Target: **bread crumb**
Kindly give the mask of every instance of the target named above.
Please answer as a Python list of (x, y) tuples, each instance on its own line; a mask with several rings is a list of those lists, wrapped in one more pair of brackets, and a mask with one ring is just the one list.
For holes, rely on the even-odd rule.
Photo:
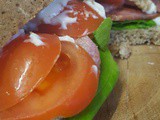
[(129, 43), (125, 42), (127, 43), (124, 42), (122, 43), (121, 43), (119, 52), (121, 60), (122, 59), (126, 59), (130, 56), (131, 52), (131, 49), (129, 47)]
[(148, 62), (149, 65), (154, 65), (156, 63), (152, 62)]

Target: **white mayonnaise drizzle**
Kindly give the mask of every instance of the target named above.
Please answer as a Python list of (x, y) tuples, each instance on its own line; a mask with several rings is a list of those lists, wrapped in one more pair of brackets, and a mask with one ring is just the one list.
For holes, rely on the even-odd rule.
[[(68, 5), (68, 2), (72, 0), (54, 0), (53, 2), (41, 11), (40, 12), (37, 16), (37, 17), (32, 20), (27, 24), (26, 23), (25, 27), (24, 27), (26, 31), (35, 31), (37, 30), (37, 26), (41, 24), (42, 22), (46, 24), (56, 25), (60, 25), (59, 29), (67, 30), (67, 25), (75, 23), (77, 23), (78, 17), (77, 19), (78, 14), (83, 15), (83, 14), (85, 15), (84, 19), (87, 20), (89, 16), (93, 17), (94, 19), (98, 19), (98, 16), (97, 16), (90, 11), (85, 10), (85, 6), (84, 8), (84, 12), (79, 13), (79, 11), (74, 11), (74, 6), (70, 5)], [(85, 3), (99, 14), (101, 17), (106, 18), (105, 11), (103, 7), (103, 6), (96, 2), (95, 1), (85, 0), (84, 3)], [(69, 14), (72, 13), (73, 13), (74, 17), (70, 17)], [(69, 10), (62, 11), (65, 9), (63, 8), (68, 8)]]
[(71, 37), (67, 35), (65, 36), (61, 36), (59, 37), (60, 41), (66, 41), (70, 42), (75, 43), (75, 40)]
[(97, 16), (90, 11), (84, 10), (85, 18), (87, 21), (90, 15), (91, 16), (95, 19), (98, 19), (98, 16)]
[(92, 69), (96, 76), (98, 76), (98, 67), (96, 65), (92, 65)]
[(75, 17), (73, 18), (68, 16), (68, 13), (73, 13), (73, 10), (68, 10), (66, 11), (65, 11), (61, 13), (57, 16), (55, 17), (51, 20), (51, 24), (54, 25), (60, 24), (61, 25), (60, 29), (62, 29), (66, 30), (67, 29), (67, 25), (70, 24), (78, 22), (77, 21), (77, 17)]
[(32, 32), (31, 33), (29, 37), (31, 38), (24, 41), (24, 42), (28, 43), (29, 42), (33, 44), (38, 47), (38, 46), (42, 46), (46, 44), (42, 41), (40, 36)]
[(106, 17), (105, 11), (104, 7), (100, 4), (96, 2), (93, 0), (84, 0), (84, 2), (98, 13), (101, 17), (105, 19)]
[(152, 14), (157, 13), (157, 9), (156, 5), (152, 2), (150, 5), (149, 11), (148, 9), (146, 12), (148, 14)]

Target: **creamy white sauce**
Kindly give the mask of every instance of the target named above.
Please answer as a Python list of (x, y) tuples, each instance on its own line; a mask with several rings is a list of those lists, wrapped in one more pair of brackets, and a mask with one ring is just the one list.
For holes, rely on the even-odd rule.
[(152, 2), (150, 5), (149, 11), (148, 9), (146, 12), (148, 14), (152, 14), (157, 13), (157, 9), (156, 5)]
[[(24, 29), (29, 32), (30, 31), (36, 31), (38, 30), (37, 27), (39, 25), (42, 23), (54, 25), (60, 25), (59, 29), (67, 30), (67, 25), (75, 23), (77, 23), (77, 15), (80, 14), (85, 15), (84, 19), (87, 20), (89, 16), (93, 17), (94, 19), (98, 19), (98, 16), (97, 16), (90, 11), (85, 10), (85, 6), (84, 8), (84, 12), (74, 11), (74, 6), (72, 5), (68, 5), (68, 2), (72, 0), (54, 0), (54, 1), (41, 11), (40, 12), (36, 17), (25, 25)], [(95, 1), (85, 0), (84, 2), (99, 14), (101, 17), (106, 18), (105, 11), (103, 7), (103, 6), (96, 2)], [(74, 17), (71, 17), (67, 14), (72, 13), (73, 13)], [(65, 7), (69, 9), (70, 10), (67, 10), (63, 11)]]
[(93, 0), (84, 0), (84, 2), (98, 13), (101, 17), (105, 19), (106, 17), (105, 11), (104, 7), (100, 4), (96, 2)]
[(28, 43), (29, 42), (33, 44), (38, 47), (39, 46), (44, 46), (46, 44), (40, 39), (42, 38), (38, 35), (32, 32), (31, 33), (29, 37), (31, 38), (24, 41), (24, 42)]
[(97, 16), (93, 13), (90, 11), (84, 10), (85, 18), (83, 19), (87, 20), (88, 20), (88, 19), (90, 16), (94, 18), (94, 19), (98, 19), (98, 16)]
[(158, 17), (152, 20), (158, 25), (156, 26), (160, 26), (160, 17)]
[(70, 42), (75, 43), (75, 40), (71, 37), (67, 35), (65, 36), (61, 36), (59, 37), (60, 41), (66, 41)]
[(64, 8), (70, 0), (54, 0), (51, 4), (44, 9), (38, 14), (38, 18), (42, 20), (47, 24), (50, 24), (51, 23), (51, 19), (56, 16), (62, 11), (64, 10)]
[(54, 25), (60, 24), (62, 26), (58, 29), (62, 29), (66, 30), (67, 29), (67, 25), (70, 24), (72, 24), (77, 22), (77, 17), (75, 17), (73, 18), (68, 16), (69, 13), (73, 13), (75, 11), (71, 10), (67, 10), (61, 13), (57, 16), (53, 18), (52, 17), (51, 24)]
[(96, 65), (92, 65), (92, 69), (96, 76), (98, 77), (98, 67)]

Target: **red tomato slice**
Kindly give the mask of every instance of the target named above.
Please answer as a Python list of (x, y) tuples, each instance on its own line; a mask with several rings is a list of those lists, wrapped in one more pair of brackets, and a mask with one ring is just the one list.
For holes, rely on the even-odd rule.
[[(85, 3), (79, 0), (72, 0), (70, 1), (69, 1), (67, 6), (65, 8), (59, 15), (52, 19), (53, 22), (57, 21), (57, 24), (52, 25), (46, 24), (41, 24), (38, 28), (38, 32), (45, 33), (54, 33), (60, 36), (68, 35), (75, 38), (85, 36), (91, 33), (97, 29), (103, 20), (103, 18), (95, 11)], [(63, 29), (63, 26), (66, 23), (69, 21), (72, 21), (69, 19), (76, 19), (76, 22), (70, 23), (72, 24), (67, 24), (67, 29)], [(62, 26), (59, 21), (63, 22), (62, 23)], [(63, 21), (60, 20), (63, 19)]]
[(82, 48), (78, 47), (72, 43), (68, 42), (62, 42), (62, 52), (60, 56), (60, 57), (50, 73), (43, 83), (38, 86), (29, 96), (20, 103), (13, 107), (7, 110), (0, 113), (0, 116), (1, 120), (11, 119), (18, 120), (24, 119), (25, 120), (48, 120), (52, 118), (61, 117), (69, 117), (74, 115), (80, 112), (85, 108), (86, 108), (93, 98), (95, 96), (98, 85), (98, 70), (96, 66), (93, 64), (95, 64), (91, 58)]
[(15, 40), (12, 41), (3, 48), (1, 53), (0, 54), (0, 111), (1, 111), (10, 107), (11, 107), (19, 102), (33, 90), (48, 74), (57, 60), (61, 50), (61, 44), (58, 37), (55, 35), (39, 34), (40, 39), (36, 41), (36, 34), (32, 33), (32, 35), (31, 33), (32, 39), (27, 35), (20, 37)]

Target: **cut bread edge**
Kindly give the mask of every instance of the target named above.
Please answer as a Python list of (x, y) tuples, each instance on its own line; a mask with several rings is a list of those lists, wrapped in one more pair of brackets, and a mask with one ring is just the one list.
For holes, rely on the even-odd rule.
[(17, 33), (20, 28), (30, 20), (35, 17), (35, 16), (37, 13), (51, 2), (54, 0), (21, 0), (23, 1), (15, 0), (0, 0), (0, 34), (0, 47), (4, 46), (7, 42), (8, 41), (10, 40), (13, 35)]
[(111, 51), (114, 56), (119, 57), (122, 59), (125, 59), (129, 57), (131, 53), (131, 51), (130, 46), (133, 45), (141, 45), (145, 44), (149, 45), (152, 44), (156, 45), (160, 45), (160, 26), (155, 26), (157, 27), (153, 27), (146, 29), (140, 29), (126, 30), (122, 30), (118, 31), (114, 30), (111, 31), (111, 42), (109, 46), (109, 47)]

